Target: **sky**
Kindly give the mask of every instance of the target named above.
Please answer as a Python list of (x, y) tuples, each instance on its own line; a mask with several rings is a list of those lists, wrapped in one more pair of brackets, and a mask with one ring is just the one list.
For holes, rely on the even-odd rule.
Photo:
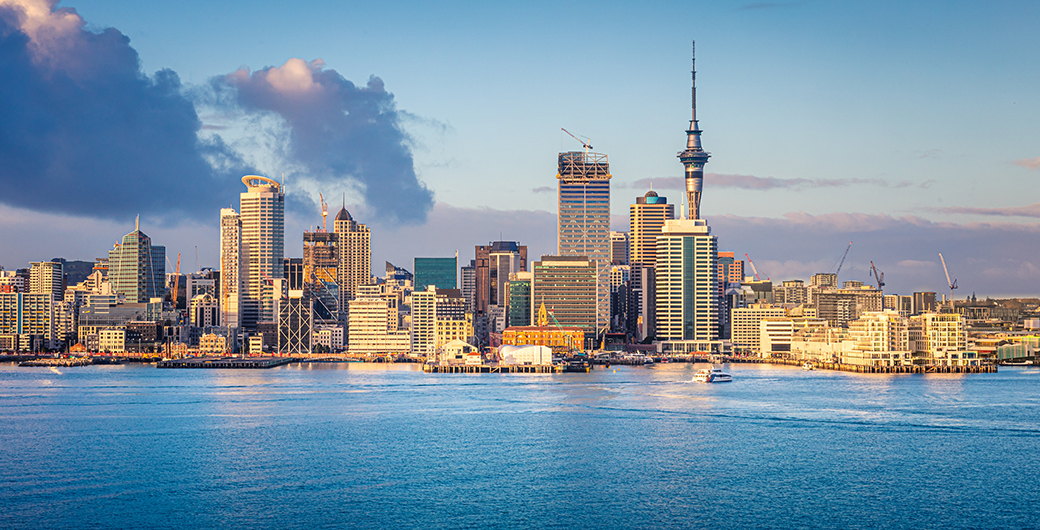
[(689, 119), (691, 41), (696, 39), (698, 117), (708, 152), (702, 211), (723, 249), (750, 255), (762, 276), (778, 281), (834, 271), (848, 244), (853, 243), (839, 279), (869, 281), (870, 261), (885, 273), (886, 293), (949, 292), (938, 254), (942, 251), (961, 296), (1040, 295), (1040, 32), (1040, 4), (1033, 2), (528, 2), (519, 4), (399, 2), (172, 2), (0, 0), (0, 186), (0, 264), (9, 270), (54, 257), (88, 260), (104, 255), (141, 214), (143, 230), (191, 268), (217, 264), (219, 207), (237, 207), (242, 174), (257, 173), (284, 180), (287, 189), (286, 254), (302, 255), (302, 231), (321, 223), (316, 194), (325, 194), (333, 217), (341, 205), (371, 228), (374, 271), (386, 260), (410, 268), (414, 256), (472, 256), (472, 246), (500, 239), (521, 241), (533, 256), (555, 252), (556, 156), (582, 147), (560, 129), (587, 137), (611, 161), (613, 229), (626, 231), (628, 206), (650, 187), (678, 204), (683, 169), (675, 154), (683, 148)]

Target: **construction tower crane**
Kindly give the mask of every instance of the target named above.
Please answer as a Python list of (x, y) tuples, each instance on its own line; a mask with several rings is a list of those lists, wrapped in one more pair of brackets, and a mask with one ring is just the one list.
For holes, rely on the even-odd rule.
[(562, 131), (566, 133), (573, 138), (581, 143), (583, 147), (586, 151), (593, 149), (593, 147), (590, 142), (591, 142), (591, 138), (581, 136), (588, 141), (581, 140), (578, 136), (576, 136), (565, 129), (561, 128)]
[(884, 273), (879, 271), (877, 269), (872, 261), (870, 261), (871, 269), (873, 275), (877, 283), (879, 291), (882, 291), (885, 284), (883, 280), (884, 278)]
[(836, 269), (835, 276), (837, 277), (846, 259), (848, 253), (852, 245), (851, 240), (849, 244), (843, 254), (838, 264)]
[(952, 308), (953, 300), (953, 290), (957, 289), (957, 282), (956, 278), (951, 281), (945, 261), (942, 254), (939, 253), (940, 260), (941, 260), (946, 278), (950, 292), (950, 303)]
[(760, 280), (758, 271), (753, 262), (747, 253), (745, 255), (750, 265), (753, 272), (753, 276), (756, 281)]
[(322, 228), (322, 232), (327, 232), (327, 227), (326, 220), (328, 213), (328, 206), (321, 193), (319, 191), (319, 196), (321, 209), (321, 213), (323, 222)]

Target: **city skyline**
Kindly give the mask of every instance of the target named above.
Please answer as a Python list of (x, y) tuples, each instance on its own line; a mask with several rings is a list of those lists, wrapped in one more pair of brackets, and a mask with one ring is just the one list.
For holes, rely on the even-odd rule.
[[(603, 70), (608, 77), (576, 75), (552, 84), (517, 84), (505, 67), (482, 57), (483, 79), (449, 61), (441, 71), (417, 64), (432, 51), (412, 47), (406, 60), (408, 18), (392, 29), (377, 13), (361, 9), (344, 19), (402, 39), (398, 46), (363, 46), (351, 32), (337, 36), (359, 53), (344, 56), (321, 23), (305, 45), (290, 44), (277, 35), (265, 35), (255, 51), (219, 39), (234, 39), (235, 31), (187, 45), (169, 31), (196, 27), (179, 14), (164, 28), (164, 6), (138, 15), (116, 2), (85, 2), (60, 5), (78, 9), (91, 36), (110, 25), (128, 36), (147, 76), (166, 66), (179, 73), (186, 93), (199, 90), (221, 73), (242, 102), (222, 114), (194, 98), (203, 136), (218, 133), (260, 173), (277, 179), (286, 172), (286, 256), (301, 256), (300, 233), (320, 223), (316, 193), (346, 194), (350, 211), (372, 229), (372, 260), (410, 263), (415, 256), (447, 256), (472, 245), (500, 239), (524, 241), (535, 255), (551, 254), (556, 242), (553, 174), (557, 153), (581, 148), (558, 127), (591, 136), (596, 151), (610, 155), (613, 175), (612, 230), (627, 230), (627, 207), (651, 187), (677, 199), (682, 190), (682, 165), (674, 157), (683, 146), (689, 106), (689, 40), (698, 39), (700, 124), (712, 157), (705, 179), (711, 198), (702, 207), (722, 250), (751, 254), (762, 274), (778, 281), (831, 271), (849, 239), (855, 242), (841, 278), (868, 281), (868, 260), (886, 272), (887, 292), (946, 291), (937, 252), (943, 252), (962, 288), (955, 295), (1031, 295), (1029, 281), (1040, 275), (1040, 260), (1032, 246), (1040, 234), (1040, 208), (1030, 186), (1040, 168), (1033, 124), (1040, 113), (1034, 96), (1037, 6), (1005, 3), (999, 11), (961, 3), (878, 9), (875, 4), (835, 6), (799, 3), (702, 5), (704, 26), (668, 32), (682, 17), (661, 17), (661, 12), (684, 7), (666, 3), (642, 9), (607, 7), (596, 20), (613, 29), (625, 13), (660, 33), (625, 50), (592, 27), (576, 27), (573, 38), (589, 43), (583, 55), (581, 45), (520, 46), (502, 56), (534, 79), (579, 57), (588, 63), (576, 71)], [(339, 167), (314, 145), (292, 144), (313, 125), (254, 88), (272, 80), (322, 82), (335, 72), (395, 104), (396, 133), (405, 141), (416, 184), (430, 192), (425, 223), (401, 218), (392, 205), (357, 191), (357, 179), (335, 178), (341, 190), (320, 174)], [(159, 212), (144, 199), (124, 198), (95, 176), (82, 202), (41, 205), (12, 193), (1, 209), (0, 264), (9, 269), (57, 256), (88, 261), (100, 256), (140, 209), (153, 239), (173, 252), (199, 252), (201, 266), (218, 266), (218, 211), (202, 216)], [(527, 45), (563, 22), (553, 19), (541, 26), (524, 17), (507, 23)], [(156, 183), (139, 178), (173, 213), (195, 199)], [(242, 171), (224, 183), (234, 192), (194, 190), (205, 201), (233, 205)], [(259, 121), (267, 135), (242, 135), (242, 115), (257, 121), (276, 113), (290, 127)], [(456, 49), (465, 43), (431, 29), (436, 48)], [(486, 8), (469, 13), (457, 24), (490, 19)], [(258, 22), (277, 15), (276, 9), (248, 15)], [(0, 126), (15, 135), (20, 122), (6, 119)], [(8, 170), (1, 178), (7, 188), (19, 185)], [(193, 46), (214, 45), (212, 54), (192, 53)], [(299, 161), (307, 153), (324, 164), (319, 167)], [(340, 7), (315, 5), (343, 17)], [(531, 13), (545, 13), (546, 5), (534, 4)], [(148, 166), (127, 170), (152, 175)], [(491, 39), (491, 50), (503, 51), (498, 40)], [(0, 35), (12, 39), (11, 22)], [(285, 25), (301, 24), (295, 13)]]

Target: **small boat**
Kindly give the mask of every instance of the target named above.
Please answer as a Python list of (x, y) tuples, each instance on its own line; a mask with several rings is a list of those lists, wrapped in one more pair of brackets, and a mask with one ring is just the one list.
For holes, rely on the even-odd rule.
[(808, 371), (815, 370), (815, 365), (811, 362), (807, 361), (803, 363), (802, 368), (804, 370)]
[(699, 370), (693, 378), (693, 382), (713, 383), (730, 382), (732, 381), (732, 377), (730, 374), (723, 372), (721, 368), (711, 366), (711, 368)]

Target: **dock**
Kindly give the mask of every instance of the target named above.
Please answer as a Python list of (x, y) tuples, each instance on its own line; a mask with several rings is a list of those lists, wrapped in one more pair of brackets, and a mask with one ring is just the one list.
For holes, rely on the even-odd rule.
[(550, 374), (564, 372), (564, 367), (560, 365), (507, 365), (495, 364), (467, 365), (463, 364), (451, 365), (447, 365), (425, 364), (423, 368), (424, 372), (431, 373), (468, 373), (472, 374), (485, 373), (545, 373)]
[(157, 368), (210, 369), (268, 369), (299, 361), (291, 357), (201, 357), (158, 361)]
[[(846, 364), (839, 363), (810, 361), (818, 369), (830, 370), (869, 374), (963, 374), (998, 373), (997, 365), (989, 364), (966, 366), (919, 365), (873, 366)], [(758, 358), (747, 357), (743, 358), (722, 359), (727, 363), (748, 363), (777, 364), (791, 366), (802, 366), (806, 360), (784, 359)]]

